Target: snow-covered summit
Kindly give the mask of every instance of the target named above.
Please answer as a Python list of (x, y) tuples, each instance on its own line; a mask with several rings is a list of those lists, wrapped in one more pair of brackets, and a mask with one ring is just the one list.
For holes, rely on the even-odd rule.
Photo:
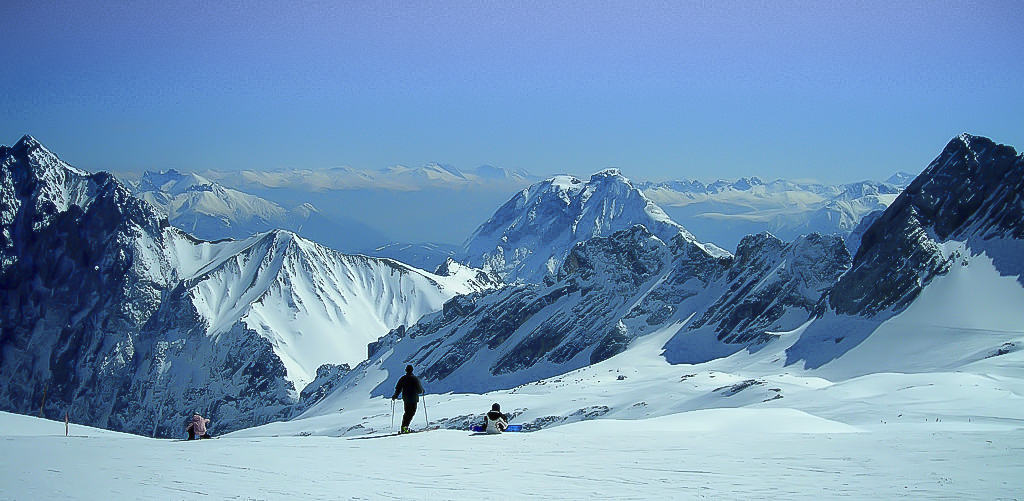
[[(1024, 237), (1024, 205), (1020, 191), (1024, 183), (1024, 157), (1008, 146), (997, 144), (986, 138), (963, 134), (950, 141), (943, 151), (929, 166), (864, 233), (855, 256), (855, 266), (840, 284), (858, 282), (858, 287), (839, 287), (831, 297), (831, 305), (846, 313), (874, 314), (890, 308), (902, 309), (937, 274), (945, 274), (956, 259), (939, 250), (943, 243), (950, 241), (964, 242), (976, 252), (987, 252), (1006, 274), (1020, 276), (1024, 269), (1013, 255)], [(886, 280), (871, 280), (872, 275), (880, 279), (879, 272), (886, 275)], [(901, 273), (892, 275), (886, 270), (898, 268)], [(916, 249), (911, 255), (905, 251), (910, 248)]]
[(143, 174), (137, 183), (135, 195), (158, 208), (168, 219), (170, 224), (188, 232), (201, 239), (214, 240), (225, 238), (241, 239), (274, 229), (285, 229), (295, 231), (319, 223), (324, 225), (324, 218), (314, 206), (306, 202), (291, 209), (286, 209), (276, 203), (254, 195), (225, 187), (198, 174), (169, 170), (160, 172), (148, 171)]
[[(605, 236), (636, 224), (643, 224), (655, 235), (667, 243), (680, 233), (688, 240), (696, 242), (695, 237), (668, 216), (615, 168), (597, 172), (586, 182), (569, 175), (555, 176), (520, 191), (494, 213), (491, 218), (477, 229), (464, 245), (466, 257), (471, 265), (494, 271), (507, 280), (541, 281), (544, 277), (554, 273), (576, 243), (597, 236)], [(725, 254), (715, 246), (706, 246), (709, 252)]]
[(520, 169), (510, 169), (486, 164), (477, 167), (475, 172), (477, 176), (482, 179), (499, 180), (507, 180), (526, 181), (532, 177), (527, 171)]
[(0, 146), (3, 150), (3, 156), (11, 155), (26, 158), (31, 169), (35, 171), (41, 177), (45, 177), (44, 173), (57, 174), (61, 171), (66, 171), (76, 175), (87, 175), (88, 173), (65, 162), (49, 150), (31, 135), (25, 135), (12, 147)]
[(182, 173), (174, 169), (170, 169), (165, 171), (147, 171), (142, 174), (137, 187), (137, 191), (142, 192), (163, 192), (172, 195), (179, 195), (196, 187), (212, 186), (213, 182), (195, 173)]
[(913, 174), (901, 171), (894, 174), (885, 180), (885, 184), (886, 183), (896, 186), (902, 189), (911, 183), (917, 176)]
[(283, 230), (274, 230), (243, 241), (222, 243), (233, 248), (227, 253), (199, 252), (213, 259), (201, 259), (203, 267), (187, 266), (182, 261), (196, 256), (196, 245), (178, 239), (175, 253), (178, 269), (196, 269), (193, 276), (184, 276), (182, 284), (191, 306), (204, 328), (203, 335), (215, 337), (230, 331), (239, 320), (248, 329), (268, 340), (287, 370), (287, 377), (299, 391), (315, 377), (317, 369), (325, 363), (355, 365), (366, 358), (366, 346), (384, 333), (401, 325), (411, 326), (423, 315), (440, 309), (443, 303), (453, 296), (491, 288), (497, 285), (480, 271), (454, 265), (443, 275), (426, 272), (392, 260), (342, 254)]

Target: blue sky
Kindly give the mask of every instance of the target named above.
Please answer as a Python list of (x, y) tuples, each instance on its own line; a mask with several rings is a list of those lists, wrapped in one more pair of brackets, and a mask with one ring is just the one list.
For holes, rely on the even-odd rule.
[(485, 163), (533, 172), (587, 175), (604, 167), (619, 167), (633, 179), (726, 178), (750, 175), (842, 182), (884, 178), (898, 170), (920, 172), (952, 136), (967, 131), (1024, 149), (1024, 2), (924, 2), (718, 1), (694, 2), (513, 2), (463, 1), (229, 2), (3, 2), (0, 6), (0, 54), (4, 67), (0, 97), (0, 143), (11, 144), (28, 132), (74, 165), (91, 170), (316, 168), (343, 165), (372, 169), (437, 161), (468, 170)]

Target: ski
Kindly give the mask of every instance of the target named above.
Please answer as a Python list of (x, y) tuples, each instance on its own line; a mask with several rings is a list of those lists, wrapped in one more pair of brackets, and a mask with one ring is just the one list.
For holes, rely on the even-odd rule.
[(350, 440), (357, 440), (374, 439), (392, 437), (403, 435), (408, 435), (415, 434), (439, 429), (441, 428), (435, 427), (429, 427), (431, 428), (417, 429), (410, 429), (407, 433), (397, 432), (393, 432), (384, 434), (364, 435), (366, 436), (353, 437), (347, 438)]
[[(509, 425), (503, 432), (522, 432), (522, 425)], [(482, 433), (485, 431), (483, 425), (475, 425), (471, 428), (473, 432)]]

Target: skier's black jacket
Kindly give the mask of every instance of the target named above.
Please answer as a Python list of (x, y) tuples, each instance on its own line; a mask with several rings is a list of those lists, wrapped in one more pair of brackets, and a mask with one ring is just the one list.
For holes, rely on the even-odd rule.
[(425, 392), (419, 379), (419, 378), (411, 374), (405, 374), (397, 381), (395, 392), (392, 399), (396, 399), (400, 392), (404, 401), (409, 402), (418, 402), (419, 395)]

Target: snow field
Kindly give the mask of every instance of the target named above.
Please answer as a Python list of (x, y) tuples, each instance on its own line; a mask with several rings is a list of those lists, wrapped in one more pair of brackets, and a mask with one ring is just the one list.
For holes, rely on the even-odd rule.
[[(773, 431), (798, 415), (735, 409), (720, 409), (647, 420), (596, 420), (527, 433), (487, 436), (449, 429), (402, 436), (347, 438), (309, 436), (233, 437), (194, 442), (150, 439), (73, 426), (72, 437), (64, 438), (62, 423), (0, 413), (4, 453), (0, 460), (0, 499), (466, 499), (492, 497), (511, 499), (826, 499), (1012, 499), (1024, 490), (1024, 431), (968, 432), (913, 430), (879, 430), (866, 433), (794, 433)], [(717, 422), (714, 430), (697, 430), (691, 424)]]

